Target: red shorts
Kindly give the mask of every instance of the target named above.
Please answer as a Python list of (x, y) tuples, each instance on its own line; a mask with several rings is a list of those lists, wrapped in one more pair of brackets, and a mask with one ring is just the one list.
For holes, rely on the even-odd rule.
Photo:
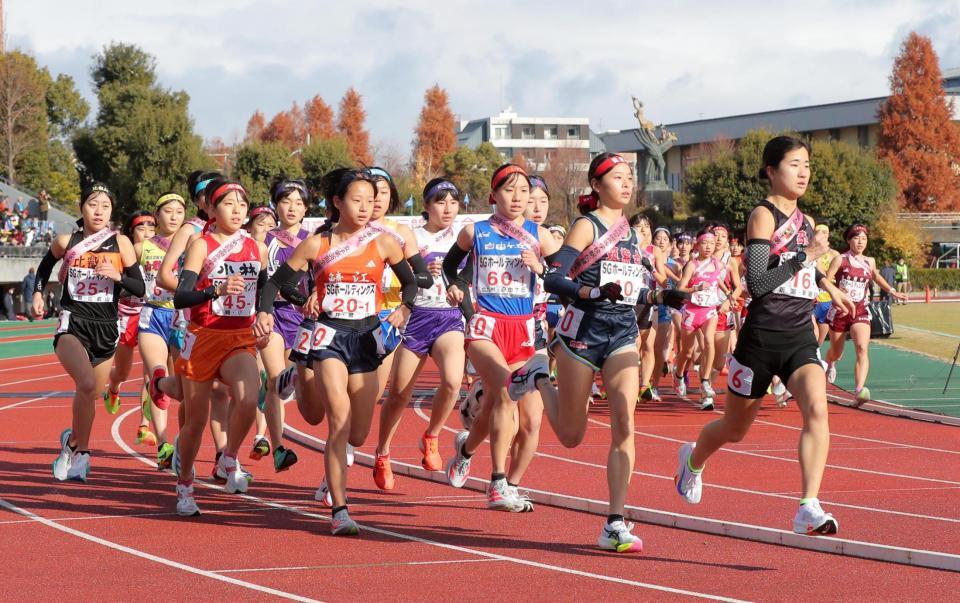
[(468, 344), (472, 341), (491, 341), (500, 349), (508, 365), (526, 362), (535, 352), (534, 319), (532, 315), (516, 316), (482, 311), (473, 315), (468, 325), (464, 341)]
[(725, 313), (718, 313), (718, 318), (716, 328), (716, 332), (725, 332), (734, 330), (735, 324), (734, 311), (729, 311)]
[(138, 342), (138, 334), (139, 314), (128, 315), (120, 314), (118, 318), (118, 325), (119, 335), (118, 345), (129, 347), (136, 347)]
[(842, 333), (848, 332), (853, 324), (863, 323), (870, 326), (872, 318), (869, 308), (864, 304), (857, 304), (855, 315), (847, 314), (842, 316), (838, 315), (837, 309), (837, 305), (832, 306), (827, 315), (831, 330), (835, 332)]

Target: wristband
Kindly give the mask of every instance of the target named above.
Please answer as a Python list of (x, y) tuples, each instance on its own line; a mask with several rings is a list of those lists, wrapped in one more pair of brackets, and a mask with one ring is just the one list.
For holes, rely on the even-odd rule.
[(588, 297), (588, 299), (596, 299), (600, 298), (602, 294), (599, 288), (595, 287), (590, 290)]

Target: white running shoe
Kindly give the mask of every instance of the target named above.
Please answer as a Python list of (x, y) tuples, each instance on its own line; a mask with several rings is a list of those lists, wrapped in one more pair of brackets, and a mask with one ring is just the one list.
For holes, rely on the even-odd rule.
[(324, 477), (314, 496), (314, 499), (330, 509), (333, 505), (332, 498), (326, 478)]
[(277, 394), (282, 401), (289, 401), (294, 395), (296, 383), (296, 364), (293, 364), (281, 372), (277, 377), (276, 386)]
[(536, 386), (535, 381), (538, 376), (549, 376), (549, 368), (547, 358), (540, 354), (534, 354), (523, 366), (515, 370), (511, 375), (508, 387), (508, 393), (511, 399), (518, 402), (523, 396), (536, 390)]
[(67, 428), (61, 433), (60, 440), (60, 444), (61, 448), (57, 458), (54, 461), (52, 467), (54, 478), (60, 481), (64, 481), (68, 479), (68, 475), (73, 459), (73, 452), (69, 447), (69, 439), (72, 434), (72, 429)]
[(359, 527), (357, 523), (351, 519), (346, 509), (341, 509), (332, 517), (331, 524), (331, 535), (355, 535), (359, 534)]
[(673, 383), (674, 389), (677, 395), (681, 397), (685, 397), (687, 393), (686, 385), (685, 381), (683, 377), (679, 377), (673, 372)]
[(454, 439), (455, 454), (448, 462), (445, 469), (447, 478), (450, 485), (456, 488), (462, 488), (466, 482), (469, 476), (471, 459), (463, 457), (461, 453), (464, 444), (469, 436), (469, 431), (459, 431)]
[(714, 398), (716, 394), (709, 379), (701, 380), (701, 390), (703, 394), (710, 398)]
[(520, 512), (534, 512), (534, 503), (526, 492), (521, 494), (517, 486), (512, 486), (508, 484), (508, 487), (515, 498), (523, 504), (523, 510)]
[(702, 470), (695, 472), (690, 469), (689, 464), (689, 460), (695, 447), (696, 443), (686, 443), (681, 446), (679, 452), (679, 462), (677, 471), (674, 478), (675, 484), (678, 492), (689, 504), (697, 504), (700, 502), (702, 493)]
[(786, 386), (779, 379), (771, 385), (771, 392), (774, 396), (778, 398), (786, 393)]
[(656, 386), (654, 386), (650, 388), (651, 394), (651, 400), (657, 402), (662, 402), (662, 399)]
[(810, 500), (805, 504), (801, 504), (793, 520), (793, 531), (798, 534), (815, 535), (826, 535), (837, 534), (839, 527), (839, 522), (830, 514), (825, 512), (821, 507), (818, 499), (815, 498)]
[(178, 483), (176, 487), (177, 499), (177, 515), (185, 517), (196, 516), (200, 516), (200, 511), (193, 497), (193, 484), (188, 486)]
[(714, 397), (705, 392), (702, 394), (701, 401), (700, 410), (711, 411), (715, 409)]
[(602, 396), (602, 392), (598, 384), (597, 384), (595, 380), (592, 384), (591, 393), (591, 399), (599, 398)]
[[(217, 461), (214, 469), (213, 476), (215, 479), (221, 482), (227, 482), (229, 475), (225, 468), (221, 463), (221, 459), (224, 457), (222, 453), (217, 457)], [(249, 472), (243, 469), (238, 460), (237, 463), (238, 471), (242, 473), (246, 478), (248, 482), (253, 482), (253, 475)], [(195, 474), (195, 467), (194, 469), (194, 476)]]
[(827, 363), (826, 376), (827, 382), (831, 384), (835, 383), (837, 375), (836, 363), (829, 362), (831, 363)]
[(601, 549), (615, 551), (620, 553), (625, 552), (642, 552), (642, 540), (631, 533), (634, 524), (618, 520), (610, 524), (605, 524), (598, 539), (598, 544)]
[(347, 467), (353, 466), (355, 459), (355, 450), (353, 446), (347, 443), (346, 448), (346, 459)]
[(779, 408), (785, 408), (788, 404), (789, 400), (791, 399), (792, 395), (786, 388), (783, 388), (783, 393), (776, 395), (776, 403)]
[(861, 406), (872, 399), (870, 390), (865, 386), (856, 392), (855, 407), (859, 408)]
[(507, 483), (505, 478), (490, 482), (487, 489), (488, 501), (488, 508), (494, 510), (505, 511), (517, 513), (525, 511), (525, 505), (516, 493), (516, 489), (511, 488)]
[(248, 475), (242, 469), (238, 459), (222, 454), (218, 460), (217, 471), (218, 475), (222, 474), (226, 474), (226, 483), (225, 487), (227, 492), (232, 494), (237, 493), (246, 493), (249, 486), (249, 482)]
[(90, 457), (89, 453), (80, 453), (78, 452), (73, 454), (73, 457), (67, 473), (67, 479), (86, 482), (90, 469)]

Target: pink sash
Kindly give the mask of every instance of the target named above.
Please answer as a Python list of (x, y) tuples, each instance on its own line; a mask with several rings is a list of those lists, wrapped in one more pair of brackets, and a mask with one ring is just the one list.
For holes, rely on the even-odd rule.
[(801, 230), (805, 219), (803, 213), (797, 208), (784, 224), (776, 231), (771, 239), (771, 254), (776, 255), (780, 255)]
[(498, 214), (493, 214), (488, 220), (489, 223), (508, 236), (526, 245), (539, 256), (540, 254), (540, 245), (538, 240), (529, 232), (511, 220), (505, 218)]
[(290, 248), (296, 249), (303, 240), (298, 237), (291, 234), (286, 230), (277, 228), (269, 232), (283, 244)]
[(599, 238), (592, 243), (589, 247), (580, 254), (574, 263), (570, 273), (570, 278), (575, 278), (598, 261), (604, 256), (629, 232), (630, 228), (628, 221), (624, 216), (621, 216), (618, 221)]
[(208, 256), (204, 262), (200, 276), (198, 280), (201, 280), (213, 272), (227, 257), (235, 252), (242, 244), (244, 239), (249, 236), (246, 231), (241, 229), (236, 232), (232, 235), (211, 253)]
[(377, 237), (384, 233), (384, 229), (369, 227), (369, 226), (360, 230), (338, 246), (330, 248), (314, 262), (314, 271), (319, 272), (326, 266), (352, 254), (366, 245)]
[(105, 228), (85, 238), (66, 251), (62, 259), (60, 269), (58, 275), (58, 280), (64, 282), (66, 278), (70, 264), (87, 252), (97, 248), (117, 232), (109, 228)]
[(369, 223), (368, 227), (383, 234), (387, 234), (397, 241), (402, 250), (405, 248), (406, 241), (402, 235), (401, 235), (392, 228), (383, 224), (377, 223)]
[(854, 255), (849, 251), (848, 251), (843, 254), (848, 257), (848, 262), (853, 266), (872, 274), (872, 269), (870, 266), (869, 262), (864, 259), (862, 262)]
[(161, 235), (156, 235), (149, 240), (164, 252), (168, 251), (171, 243), (170, 239), (165, 238), (160, 236)]
[(196, 217), (190, 218), (187, 222), (187, 224), (191, 225), (198, 228), (202, 229), (206, 226), (207, 222), (201, 218), (194, 216)]
[[(451, 226), (446, 229), (437, 233), (433, 237), (432, 243), (438, 242), (453, 235), (453, 227)], [(419, 246), (419, 251), (421, 256), (424, 256), (429, 249), (429, 243), (425, 245)]]

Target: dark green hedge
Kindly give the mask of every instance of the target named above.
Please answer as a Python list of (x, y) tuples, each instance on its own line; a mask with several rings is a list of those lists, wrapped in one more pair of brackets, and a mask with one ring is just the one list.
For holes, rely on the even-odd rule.
[(912, 269), (910, 272), (910, 280), (915, 290), (927, 286), (941, 290), (960, 291), (960, 269)]

